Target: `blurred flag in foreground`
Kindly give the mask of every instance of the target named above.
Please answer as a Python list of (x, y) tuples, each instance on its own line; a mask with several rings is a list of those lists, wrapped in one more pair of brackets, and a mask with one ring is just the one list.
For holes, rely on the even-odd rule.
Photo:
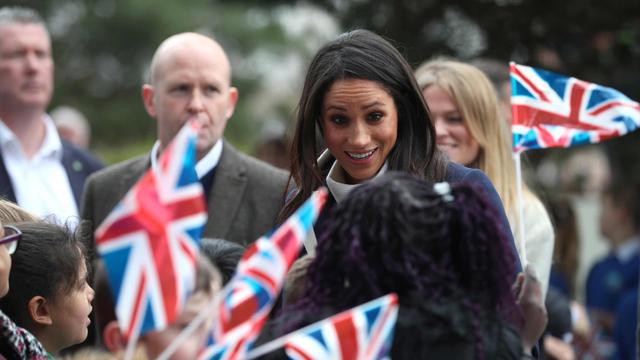
[(176, 318), (191, 292), (195, 282), (196, 261), (201, 233), (206, 220), (206, 212), (202, 189), (195, 172), (195, 147), (198, 125), (190, 121), (182, 129), (161, 155), (157, 168), (147, 171), (96, 230), (96, 242), (98, 251), (104, 262), (109, 282), (116, 305), (116, 313), (121, 331), (128, 340), (148, 331), (163, 329)]
[(246, 251), (238, 266), (236, 274), (223, 290), (220, 302), (216, 308), (217, 316), (208, 339), (206, 347), (200, 355), (200, 359), (245, 359), (248, 350), (259, 334), (281, 290), (285, 277), (293, 262), (297, 258), (308, 231), (310, 231), (326, 200), (327, 194), (326, 189), (322, 188), (314, 193), (290, 218), (270, 235), (259, 239)]
[(511, 63), (510, 70), (512, 89), (511, 103), (512, 113), (513, 151), (518, 152), (531, 149), (554, 147), (568, 147), (576, 145), (596, 143), (634, 131), (640, 126), (640, 105), (614, 89), (587, 82), (571, 77), (562, 76), (548, 71)]
[(299, 360), (321, 360), (325, 359), (344, 360), (371, 360), (388, 358), (392, 343), (398, 308), (397, 296), (392, 293), (333, 316), (308, 326), (263, 345), (250, 353), (249, 357), (254, 358), (284, 346), (287, 355), (290, 359)]

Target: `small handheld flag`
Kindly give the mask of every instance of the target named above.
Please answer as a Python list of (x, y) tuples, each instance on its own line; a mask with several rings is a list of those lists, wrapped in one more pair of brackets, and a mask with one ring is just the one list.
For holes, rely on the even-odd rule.
[(206, 212), (202, 189), (195, 172), (195, 144), (198, 125), (189, 121), (162, 154), (156, 169), (150, 169), (132, 188), (99, 227), (96, 231), (96, 242), (98, 251), (104, 261), (108, 279), (116, 304), (116, 313), (121, 331), (128, 340), (148, 331), (163, 329), (174, 320), (181, 310), (195, 283), (196, 258), (202, 229), (206, 221)]
[(510, 68), (512, 91), (511, 101), (512, 113), (513, 151), (518, 152), (531, 149), (554, 147), (568, 147), (576, 145), (596, 143), (634, 131), (640, 126), (640, 105), (614, 89), (587, 82), (571, 77), (567, 77), (548, 71), (511, 63)]
[(217, 316), (208, 340), (207, 346), (200, 355), (200, 359), (242, 359), (259, 334), (275, 302), (284, 282), (285, 277), (293, 262), (297, 258), (307, 232), (312, 230), (312, 226), (326, 200), (327, 190), (323, 188), (314, 193), (290, 218), (270, 235), (259, 239), (246, 251), (239, 264), (235, 275), (222, 291), (219, 304), (216, 308)]
[(298, 330), (264, 345), (254, 350), (249, 354), (249, 358), (254, 358), (284, 346), (288, 358), (296, 360), (319, 360), (323, 359), (358, 360), (370, 360), (387, 358), (391, 348), (398, 309), (397, 295), (389, 294)]

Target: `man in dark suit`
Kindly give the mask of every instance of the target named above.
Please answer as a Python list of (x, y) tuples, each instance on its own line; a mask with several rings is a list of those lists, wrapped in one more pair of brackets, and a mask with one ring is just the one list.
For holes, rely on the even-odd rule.
[(89, 178), (85, 190), (81, 218), (93, 221), (93, 226), (98, 226), (147, 169), (156, 166), (157, 157), (166, 147), (187, 120), (195, 119), (203, 126), (199, 131), (196, 147), (197, 158), (196, 171), (205, 191), (208, 207), (208, 219), (203, 236), (226, 239), (244, 245), (249, 244), (272, 228), (282, 204), (287, 175), (282, 171), (243, 154), (223, 140), (223, 133), (228, 119), (232, 116), (238, 97), (238, 90), (231, 86), (231, 70), (227, 56), (219, 44), (209, 37), (194, 33), (182, 33), (169, 38), (162, 43), (154, 55), (150, 66), (149, 83), (142, 86), (142, 96), (147, 113), (157, 121), (158, 140), (149, 154), (132, 159), (100, 171)]
[(49, 34), (40, 16), (34, 10), (18, 7), (2, 7), (0, 13), (0, 196), (16, 202), (22, 207), (38, 216), (55, 216), (59, 222), (66, 222), (70, 217), (77, 218), (80, 199), (85, 180), (88, 175), (102, 167), (101, 163), (89, 154), (60, 139), (53, 122), (45, 112), (53, 91), (53, 64)]

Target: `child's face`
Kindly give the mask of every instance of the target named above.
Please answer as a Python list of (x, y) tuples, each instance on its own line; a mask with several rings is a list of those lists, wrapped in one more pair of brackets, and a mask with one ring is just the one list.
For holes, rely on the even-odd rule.
[(79, 283), (67, 294), (60, 294), (56, 300), (51, 305), (50, 309), (52, 321), (52, 329), (51, 333), (57, 334), (57, 343), (60, 349), (76, 344), (80, 343), (86, 339), (89, 323), (90, 325), (89, 315), (92, 309), (91, 303), (94, 297), (94, 290), (87, 284), (87, 268), (83, 261), (79, 270)]
[[(147, 357), (153, 359), (157, 358), (184, 329), (207, 305), (212, 300), (212, 295), (203, 291), (199, 291), (192, 295), (187, 302), (184, 309), (173, 324), (161, 331), (149, 333), (142, 337), (141, 341), (145, 346)], [(198, 353), (204, 344), (206, 338), (207, 330), (210, 326), (210, 319), (202, 324), (172, 355), (170, 359), (196, 359)]]
[[(4, 245), (0, 245), (0, 298), (4, 297), (7, 293), (9, 289), (9, 276), (11, 265), (11, 257), (7, 249)], [(4, 229), (0, 223), (0, 238), (4, 236)]]

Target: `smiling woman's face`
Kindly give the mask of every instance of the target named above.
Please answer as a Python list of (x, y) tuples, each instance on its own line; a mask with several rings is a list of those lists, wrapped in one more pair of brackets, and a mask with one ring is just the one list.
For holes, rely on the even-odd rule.
[(322, 107), (321, 121), (323, 129), (324, 141), (330, 151), (344, 170), (347, 176), (347, 182), (354, 184), (363, 182), (375, 176), (383, 165), (396, 142), (398, 125), (397, 112), (394, 100), (384, 88), (374, 81), (355, 79), (337, 80), (330, 88), (325, 95)]
[(471, 164), (477, 159), (479, 152), (479, 145), (471, 134), (463, 118), (456, 105), (448, 94), (438, 86), (433, 85), (423, 89), (423, 95), (429, 107), (432, 120), (436, 130), (437, 147), (446, 153), (452, 161), (467, 166)]

